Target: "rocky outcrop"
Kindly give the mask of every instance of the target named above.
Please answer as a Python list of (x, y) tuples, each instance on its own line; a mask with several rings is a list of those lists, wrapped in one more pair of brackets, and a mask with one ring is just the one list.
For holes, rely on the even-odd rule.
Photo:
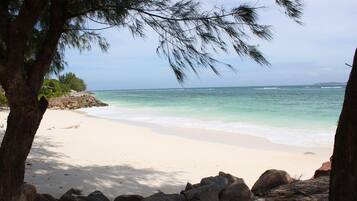
[(81, 196), (81, 191), (77, 189), (72, 189), (68, 190), (64, 195), (63, 194), (59, 200), (60, 201), (85, 201), (86, 196)]
[(289, 184), (280, 186), (267, 192), (262, 200), (263, 201), (288, 201), (286, 200), (293, 201), (328, 201), (329, 183), (329, 176), (323, 176), (318, 178), (309, 180), (299, 181)]
[(248, 187), (245, 183), (243, 179), (234, 176), (223, 172), (219, 172), (218, 176), (212, 177), (203, 178), (199, 184), (190, 185), (189, 183), (186, 187), (186, 190), (182, 192), (182, 193), (188, 201), (194, 200), (217, 201), (248, 201), (252, 200), (252, 193)]
[(288, 184), (292, 183), (294, 181), (287, 172), (282, 170), (271, 169), (266, 171), (259, 177), (259, 178), (253, 186), (252, 188), (252, 192), (256, 195), (260, 196), (265, 194), (268, 191), (272, 189), (281, 185)]
[(226, 187), (220, 194), (220, 201), (246, 201), (251, 200), (252, 196), (252, 193), (244, 182), (243, 179), (238, 179)]
[(145, 198), (139, 195), (121, 195), (119, 196), (118, 197), (113, 200), (115, 201), (141, 201)]
[(324, 162), (320, 168), (315, 171), (313, 178), (317, 178), (323, 176), (329, 176), (331, 171), (331, 162), (329, 161), (325, 162)]
[(161, 193), (157, 193), (144, 199), (142, 200), (145, 201), (186, 201), (185, 197), (181, 194), (167, 194)]
[(86, 200), (89, 201), (110, 201), (102, 192), (98, 191), (95, 191), (91, 193), (87, 196)]
[[(175, 194), (167, 194), (160, 192), (145, 198), (139, 195), (121, 195), (114, 199), (114, 201), (254, 201), (327, 201), (329, 189), (329, 176), (323, 176), (303, 181), (293, 180), (285, 171), (279, 170), (268, 170), (262, 174), (256, 183), (255, 190), (260, 189), (262, 193), (258, 193), (255, 197), (248, 187), (242, 179), (226, 173), (221, 172), (216, 176), (203, 178), (200, 183), (194, 184), (188, 183), (185, 189), (179, 193)], [(101, 191), (95, 191), (87, 196), (81, 195), (81, 191), (74, 189), (68, 191), (58, 200), (49, 195), (41, 194), (36, 194), (36, 190), (34, 186), (30, 185), (25, 185), (23, 191), (23, 201), (110, 201)]]
[(82, 108), (93, 107), (107, 106), (108, 105), (104, 103), (97, 99), (91, 94), (88, 92), (76, 92), (72, 91), (69, 95), (61, 97), (51, 98), (49, 101), (49, 108), (54, 109), (62, 109), (60, 110), (67, 109), (72, 109), (70, 110)]

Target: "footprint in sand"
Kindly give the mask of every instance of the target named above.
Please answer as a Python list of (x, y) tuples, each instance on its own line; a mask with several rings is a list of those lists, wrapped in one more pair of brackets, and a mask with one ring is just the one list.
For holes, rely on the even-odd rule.
[(74, 125), (63, 128), (64, 129), (77, 129), (81, 126), (78, 124), (76, 125)]
[(49, 128), (46, 130), (51, 130), (55, 129), (55, 126), (53, 126)]

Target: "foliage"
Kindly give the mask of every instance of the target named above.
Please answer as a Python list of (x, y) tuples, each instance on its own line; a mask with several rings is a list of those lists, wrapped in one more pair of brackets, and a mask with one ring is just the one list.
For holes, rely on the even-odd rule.
[[(188, 70), (197, 73), (199, 68), (210, 69), (215, 73), (219, 75), (218, 67), (220, 63), (232, 68), (232, 66), (223, 63), (215, 58), (211, 53), (234, 51), (241, 57), (249, 57), (261, 65), (269, 64), (262, 54), (258, 49), (257, 39), (269, 40), (272, 38), (270, 26), (258, 23), (258, 10), (264, 6), (257, 0), (250, 4), (241, 4), (237, 1), (237, 7), (229, 8), (223, 6), (210, 8), (203, 4), (204, 0), (33, 0), (0, 0), (0, 83), (6, 92), (9, 102), (14, 102), (9, 106), (16, 106), (18, 112), (12, 112), (8, 121), (6, 134), (0, 148), (0, 201), (15, 200), (20, 192), (24, 181), (25, 161), (30, 149), (37, 129), (47, 106), (47, 101), (42, 98), (37, 103), (30, 99), (39, 94), (49, 97), (63, 95), (69, 88), (63, 87), (59, 81), (51, 80), (46, 80), (41, 90), (45, 75), (50, 72), (57, 74), (65, 67), (64, 53), (67, 48), (83, 50), (90, 50), (93, 43), (97, 43), (102, 50), (106, 51), (109, 45), (100, 34), (100, 30), (116, 27), (129, 29), (135, 37), (144, 37), (148, 29), (154, 30), (158, 34), (159, 42), (157, 52), (165, 57), (179, 81), (183, 81)], [(301, 5), (300, 0), (275, 0), (276, 3), (284, 9), (287, 15), (297, 22), (301, 14)], [(28, 110), (24, 108), (28, 104), (33, 107), (38, 107), (38, 110)]]
[(3, 91), (0, 91), (0, 107), (8, 106), (7, 105), (7, 99)]
[[(270, 64), (258, 49), (257, 38), (268, 40), (272, 39), (271, 26), (259, 23), (258, 13), (264, 6), (259, 1), (250, 4), (237, 3), (237, 7), (229, 8), (220, 5), (210, 8), (203, 4), (204, 1), (192, 0), (105, 0), (92, 0), (88, 1), (76, 0), (61, 1), (62, 5), (61, 13), (66, 19), (64, 24), (55, 25), (50, 19), (55, 12), (52, 5), (53, 0), (44, 5), (42, 13), (30, 36), (29, 45), (25, 52), (27, 68), (34, 63), (44, 44), (48, 35), (51, 31), (52, 26), (64, 26), (52, 59), (51, 67), (48, 72), (58, 74), (65, 66), (64, 53), (66, 48), (75, 48), (81, 51), (91, 49), (93, 41), (104, 51), (108, 50), (109, 45), (101, 35), (101, 30), (117, 27), (129, 29), (135, 37), (144, 37), (148, 29), (155, 31), (159, 37), (157, 53), (165, 57), (179, 81), (183, 81), (186, 71), (192, 71), (196, 73), (199, 68), (211, 69), (214, 73), (219, 74), (218, 67), (220, 63), (232, 68), (232, 66), (216, 59), (211, 53), (234, 51), (241, 57), (248, 56), (261, 65)], [(283, 8), (287, 16), (300, 23), (302, 4), (300, 0), (274, 0), (278, 6)], [(9, 1), (10, 20), (15, 19), (21, 8), (22, 1)], [(6, 47), (0, 34), (0, 47)]]
[(53, 79), (45, 79), (42, 87), (39, 94), (39, 98), (43, 96), (49, 99), (49, 98), (58, 97), (68, 94), (70, 92), (70, 88), (66, 85), (61, 83), (60, 81)]
[[(57, 97), (63, 96), (69, 93), (71, 89), (78, 91), (82, 91), (85, 90), (86, 86), (83, 80), (78, 78), (72, 73), (68, 73), (64, 75), (59, 77), (60, 80), (52, 79), (45, 79), (39, 93), (39, 97), (43, 96), (48, 99), (52, 98)], [(7, 99), (5, 95), (3, 90), (0, 90), (0, 106), (7, 106)]]
[(68, 86), (69, 88), (78, 92), (78, 91), (82, 91), (86, 90), (86, 85), (84, 81), (76, 76), (74, 73), (66, 73), (66, 74), (59, 76), (59, 81), (63, 84)]

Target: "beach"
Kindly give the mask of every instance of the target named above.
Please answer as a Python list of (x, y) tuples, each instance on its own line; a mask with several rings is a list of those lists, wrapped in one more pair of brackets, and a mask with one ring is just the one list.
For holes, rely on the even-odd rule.
[[(82, 111), (56, 110), (48, 110), (45, 114), (37, 134), (30, 154), (27, 161), (25, 181), (35, 185), (40, 193), (47, 193), (58, 197), (71, 188), (81, 189), (85, 195), (98, 189), (109, 197), (113, 198), (121, 194), (138, 194), (146, 196), (158, 191), (169, 193), (178, 192), (184, 188), (187, 182), (196, 183), (204, 177), (217, 175), (220, 170), (244, 179), (250, 188), (261, 174), (268, 169), (279, 169), (287, 171), (294, 178), (308, 179), (312, 177), (315, 170), (321, 166), (322, 162), (329, 160), (332, 153), (332, 147), (295, 146), (276, 144), (264, 138), (248, 135), (196, 128), (187, 128), (107, 119), (90, 116)], [(1, 124), (5, 124), (8, 111), (0, 111)]]

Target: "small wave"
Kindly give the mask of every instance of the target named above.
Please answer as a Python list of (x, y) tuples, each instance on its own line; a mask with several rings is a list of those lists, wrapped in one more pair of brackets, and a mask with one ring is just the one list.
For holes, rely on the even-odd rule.
[(261, 88), (255, 88), (253, 89), (260, 90), (278, 90), (281, 88), (275, 87), (263, 87)]
[(321, 89), (340, 89), (343, 87), (339, 86), (328, 86), (324, 87), (321, 87)]
[(331, 145), (333, 141), (333, 135), (331, 135), (333, 128), (326, 130), (322, 130), (298, 129), (274, 127), (263, 125), (257, 125), (253, 123), (233, 122), (224, 122), (216, 120), (207, 121), (198, 119), (169, 116), (163, 115), (154, 110), (149, 108), (145, 109), (132, 109), (113, 106), (101, 108), (93, 108), (79, 109), (90, 115), (116, 120), (120, 120), (137, 122), (146, 123), (169, 126), (189, 128), (195, 128), (213, 130), (234, 133), (246, 134), (265, 138), (275, 143), (298, 146), (326, 147)]

